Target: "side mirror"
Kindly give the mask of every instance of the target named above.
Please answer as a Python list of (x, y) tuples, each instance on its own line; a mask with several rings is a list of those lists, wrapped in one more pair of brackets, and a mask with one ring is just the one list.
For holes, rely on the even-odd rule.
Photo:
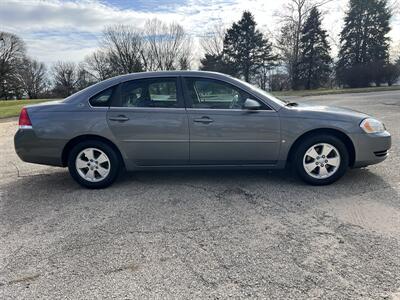
[(261, 108), (261, 106), (259, 102), (255, 100), (249, 98), (247, 99), (246, 99), (243, 105), (243, 109), (250, 110), (257, 110)]

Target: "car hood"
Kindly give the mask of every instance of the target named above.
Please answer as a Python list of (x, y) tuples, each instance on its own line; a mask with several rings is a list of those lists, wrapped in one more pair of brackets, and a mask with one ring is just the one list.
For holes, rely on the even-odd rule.
[(285, 106), (285, 114), (293, 115), (297, 117), (309, 118), (326, 119), (346, 121), (361, 120), (371, 116), (361, 112), (345, 108), (333, 106), (317, 105), (310, 104), (306, 103), (298, 103), (298, 106)]

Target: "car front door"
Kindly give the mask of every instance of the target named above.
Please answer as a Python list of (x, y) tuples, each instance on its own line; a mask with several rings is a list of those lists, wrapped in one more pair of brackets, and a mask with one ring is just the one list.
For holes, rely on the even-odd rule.
[(120, 84), (117, 90), (117, 96), (108, 111), (107, 116), (108, 123), (111, 130), (129, 159), (139, 166), (166, 165), (172, 165), (187, 164), (189, 160), (189, 138), (188, 121), (181, 94), (178, 87), (179, 83), (176, 77), (159, 77), (161, 78), (141, 79), (133, 80)]
[[(280, 121), (277, 113), (265, 104), (235, 86), (222, 81), (207, 78), (185, 77), (183, 81), (186, 102), (189, 107), (187, 108), (190, 132), (190, 164), (237, 165), (262, 164), (273, 165), (277, 162), (280, 144)], [(258, 110), (243, 110), (244, 101), (249, 98), (258, 101), (261, 106)]]

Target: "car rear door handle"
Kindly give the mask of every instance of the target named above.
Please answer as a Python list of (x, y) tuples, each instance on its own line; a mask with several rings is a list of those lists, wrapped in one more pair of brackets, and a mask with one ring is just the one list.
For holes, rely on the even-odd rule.
[(213, 120), (212, 119), (206, 116), (203, 116), (203, 117), (196, 119), (192, 120), (196, 123), (198, 123), (209, 124), (213, 122)]
[(113, 121), (124, 122), (129, 120), (129, 118), (123, 115), (118, 115), (120, 116), (113, 117), (109, 117), (109, 120)]

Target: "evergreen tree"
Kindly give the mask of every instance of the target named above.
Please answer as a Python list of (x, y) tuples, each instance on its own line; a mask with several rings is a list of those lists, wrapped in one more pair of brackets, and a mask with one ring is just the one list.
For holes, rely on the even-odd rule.
[(201, 65), (200, 66), (200, 70), (209, 71), (215, 71), (219, 72), (220, 70), (219, 71), (220, 68), (222, 55), (215, 55), (206, 53), (204, 59), (203, 57), (200, 61)]
[(341, 48), (339, 54), (339, 60), (337, 66), (337, 76), (340, 83), (354, 87), (363, 86), (368, 86), (372, 81), (379, 85), (383, 79), (382, 76), (377, 74), (384, 74), (380, 70), (388, 63), (389, 53), (388, 55), (389, 41), (387, 34), (390, 30), (389, 21), (391, 17), (391, 13), (388, 7), (387, 0), (350, 0), (350, 6), (345, 19), (345, 24), (341, 34)]
[(224, 39), (223, 54), (223, 58), (229, 67), (229, 70), (232, 71), (233, 75), (242, 76), (247, 83), (253, 77), (259, 69), (267, 63), (271, 63), (278, 58), (272, 54), (272, 45), (263, 35), (260, 31), (256, 29), (256, 23), (253, 16), (250, 12), (245, 11), (241, 19), (237, 23), (233, 23), (232, 27), (228, 29)]
[(235, 75), (235, 71), (232, 69), (232, 65), (226, 63), (224, 59), (222, 52), (221, 54), (205, 54), (205, 57), (200, 60), (201, 65), (200, 66), (200, 70), (206, 71), (210, 71), (219, 72), (231, 75)]
[(383, 74), (384, 82), (385, 82), (390, 86), (397, 83), (400, 77), (400, 63), (388, 63), (383, 69)]
[(331, 71), (331, 66), (332, 60), (329, 54), (330, 47), (327, 41), (327, 32), (321, 28), (321, 14), (315, 6), (311, 11), (302, 29), (301, 35), (300, 50), (301, 55), (298, 67), (299, 77), (299, 81), (298, 85), (303, 87), (306, 89), (313, 89), (321, 87), (328, 82)]

